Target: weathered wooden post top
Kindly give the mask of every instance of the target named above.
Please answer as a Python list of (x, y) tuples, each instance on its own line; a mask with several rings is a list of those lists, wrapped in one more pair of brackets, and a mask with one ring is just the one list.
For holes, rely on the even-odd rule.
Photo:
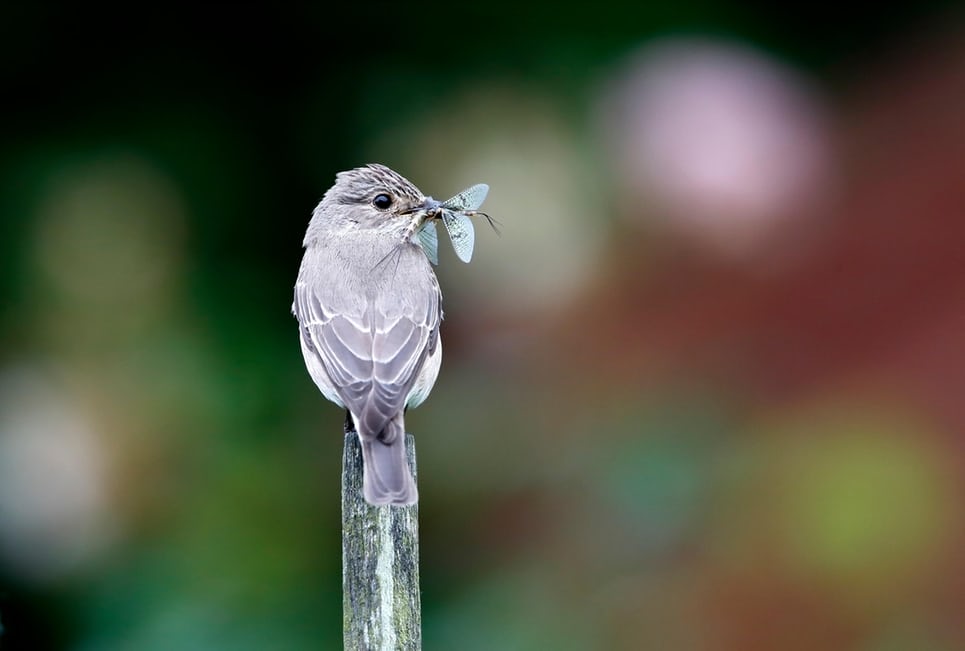
[[(345, 435), (342, 480), (343, 625), (344, 633), (344, 650), (349, 651), (413, 651), (421, 649), (421, 614), (419, 580), (418, 528), (418, 505), (404, 506), (374, 506), (365, 501), (362, 492), (363, 467), (360, 443), (356, 431), (347, 431)], [(414, 437), (407, 435), (406, 446), (408, 462), (413, 475), (417, 480)]]

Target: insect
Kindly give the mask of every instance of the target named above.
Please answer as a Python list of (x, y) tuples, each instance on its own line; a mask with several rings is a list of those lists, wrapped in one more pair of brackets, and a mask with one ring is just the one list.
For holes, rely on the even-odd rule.
[(455, 195), (427, 212), (427, 218), (418, 233), (421, 245), (432, 264), (438, 265), (438, 236), (434, 219), (440, 218), (445, 226), (457, 257), (465, 263), (470, 262), (474, 247), (474, 228), (470, 218), (479, 215), (485, 216), (495, 230), (494, 221), (485, 213), (477, 211), (486, 198), (489, 188), (488, 184), (476, 184)]

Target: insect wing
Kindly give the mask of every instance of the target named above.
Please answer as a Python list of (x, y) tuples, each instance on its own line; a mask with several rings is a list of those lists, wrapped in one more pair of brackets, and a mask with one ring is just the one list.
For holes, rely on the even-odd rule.
[(464, 215), (446, 210), (442, 214), (442, 218), (450, 237), (455, 253), (460, 260), (466, 263), (470, 262), (474, 247), (474, 228), (471, 219)]
[(427, 257), (433, 265), (438, 265), (438, 236), (436, 226), (433, 221), (426, 221), (418, 233), (419, 241)]
[(469, 211), (478, 209), (484, 201), (489, 191), (489, 186), (486, 184), (476, 184), (464, 190), (441, 204), (441, 208), (457, 211)]

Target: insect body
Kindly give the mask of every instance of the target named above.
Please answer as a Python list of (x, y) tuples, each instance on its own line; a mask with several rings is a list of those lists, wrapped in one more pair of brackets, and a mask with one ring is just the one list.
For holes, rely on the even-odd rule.
[(484, 184), (476, 184), (466, 189), (440, 204), (432, 210), (428, 211), (428, 217), (418, 234), (420, 242), (432, 264), (438, 264), (438, 235), (433, 219), (440, 218), (445, 226), (457, 257), (465, 263), (470, 261), (474, 247), (474, 229), (470, 216), (485, 215), (492, 225), (492, 221), (485, 213), (477, 212), (486, 197), (490, 186)]

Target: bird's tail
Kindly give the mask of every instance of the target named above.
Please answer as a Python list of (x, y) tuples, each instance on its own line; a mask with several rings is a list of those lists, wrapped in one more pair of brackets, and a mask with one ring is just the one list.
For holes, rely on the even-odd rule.
[(374, 505), (411, 505), (418, 501), (417, 489), (409, 468), (406, 456), (404, 423), (401, 413), (397, 418), (391, 419), (377, 437), (360, 437), (363, 459), (363, 494), (367, 502)]

